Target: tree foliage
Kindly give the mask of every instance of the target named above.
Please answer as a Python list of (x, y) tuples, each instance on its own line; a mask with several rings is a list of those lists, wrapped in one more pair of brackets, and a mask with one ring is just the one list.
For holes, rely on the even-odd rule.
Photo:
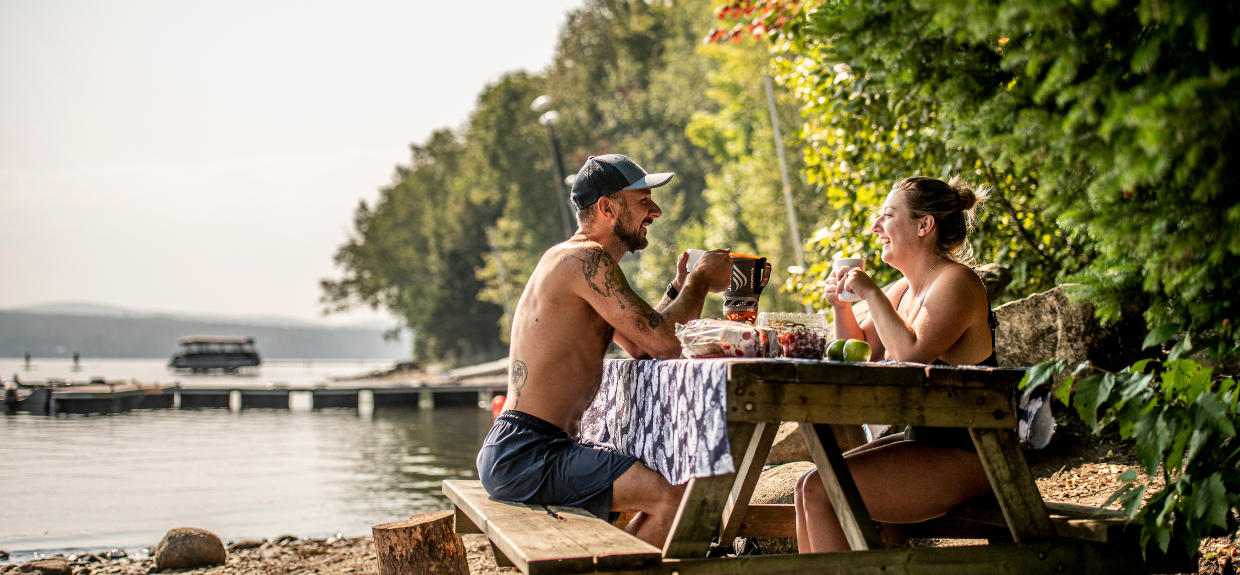
[[(1240, 10), (1235, 4), (1188, 0), (1107, 0), (1086, 3), (1069, 0), (831, 0), (809, 3), (781, 0), (738, 0), (719, 7), (720, 17), (746, 20), (708, 33), (708, 41), (763, 37), (779, 55), (782, 80), (805, 106), (806, 169), (811, 181), (823, 187), (838, 217), (811, 240), (820, 261), (798, 285), (812, 298), (828, 260), (841, 252), (860, 251), (878, 264), (874, 246), (858, 246), (867, 210), (877, 205), (892, 180), (916, 173), (944, 176), (960, 173), (997, 189), (991, 209), (974, 241), (978, 252), (1013, 266), (1023, 292), (1067, 278), (1084, 282), (1074, 294), (1091, 300), (1103, 319), (1113, 320), (1134, 303), (1142, 305), (1151, 331), (1147, 345), (1185, 331), (1164, 362), (1141, 361), (1114, 374), (1081, 365), (1056, 392), (1067, 404), (1074, 379), (1084, 375), (1070, 401), (1095, 431), (1115, 422), (1125, 438), (1135, 439), (1144, 471), (1163, 474), (1167, 486), (1152, 496), (1132, 472), (1115, 498), (1143, 525), (1142, 538), (1166, 551), (1174, 542), (1192, 555), (1203, 536), (1238, 533), (1240, 444), (1235, 441), (1238, 393), (1234, 381), (1184, 357), (1196, 340), (1217, 359), (1235, 353), (1239, 333), (1233, 324), (1240, 270), (1240, 195), (1228, 191), (1237, 183), (1233, 133), (1239, 104)], [(1055, 361), (1031, 369), (1025, 389), (1049, 384), (1066, 365)]]
[[(575, 172), (590, 154), (625, 153), (650, 170), (677, 172), (674, 182), (654, 192), (665, 215), (650, 228), (650, 247), (622, 263), (638, 291), (654, 301), (671, 278), (676, 255), (685, 248), (729, 247), (770, 257), (778, 279), (794, 263), (762, 82), (769, 55), (761, 46), (701, 47), (699, 40), (712, 21), (712, 0), (667, 3), (620, 0), (591, 0), (568, 16), (551, 66), (541, 74), (512, 73), (485, 89), (465, 126), (440, 132), (414, 149), (413, 163), (401, 167), (373, 206), (362, 204), (355, 215), (354, 236), (335, 255), (343, 277), (323, 281), (324, 303), (334, 310), (356, 305), (384, 306), (416, 331), (415, 354), (419, 359), (478, 360), (502, 356), (509, 328), (503, 313), (506, 293), (513, 307), (542, 252), (563, 238), (555, 171), (547, 134), (528, 105), (537, 95), (548, 94), (561, 119), (556, 126), (568, 172)], [(820, 201), (811, 188), (793, 186), (802, 220), (814, 224)], [(763, 300), (763, 309), (787, 309), (798, 304), (771, 289)], [(780, 89), (782, 121), (793, 126), (797, 111)], [(718, 299), (705, 312), (720, 314)]]
[(1240, 196), (1226, 191), (1236, 184), (1236, 162), (1231, 161), (1240, 95), (1240, 9), (1235, 4), (1188, 0), (1112, 0), (1088, 3), (1060, 0), (827, 1), (805, 5), (776, 0), (728, 2), (721, 12), (754, 20), (731, 33), (759, 32), (784, 54), (784, 81), (807, 105), (807, 166), (814, 181), (823, 183), (845, 217), (815, 238), (822, 255), (842, 245), (839, 239), (858, 232), (862, 213), (878, 196), (866, 184), (883, 189), (895, 176), (918, 172), (943, 176), (958, 172), (998, 188), (995, 204), (980, 233), (978, 251), (1023, 271), (1026, 290), (1069, 276), (1086, 284), (1078, 293), (1092, 300), (1105, 319), (1115, 319), (1127, 303), (1143, 302), (1149, 324), (1180, 323), (1217, 355), (1233, 352), (1239, 334), (1232, 322), (1240, 279)]
[(455, 175), (465, 166), (465, 148), (455, 135), (446, 130), (434, 133), (426, 144), (412, 147), (413, 157), (410, 165), (398, 167), (393, 184), (382, 189), (374, 209), (362, 201), (354, 213), (354, 236), (336, 252), (335, 263), (346, 271), (344, 278), (321, 281), (324, 302), (338, 310), (361, 303), (388, 309), (415, 331), (414, 356), (475, 358), (491, 355), (498, 342), (493, 330), (484, 329), (499, 315), (497, 306), (456, 295), (476, 293), (481, 286), (473, 270), (482, 263), (474, 233), (492, 217), (486, 205), (474, 201), (456, 185)]
[[(687, 127), (687, 133), (693, 143), (708, 151), (720, 168), (707, 176), (706, 196), (709, 203), (701, 222), (683, 230), (679, 243), (684, 247), (727, 246), (738, 252), (760, 254), (772, 262), (771, 282), (760, 303), (762, 310), (799, 311), (801, 298), (778, 288), (789, 275), (787, 270), (797, 262), (782, 184), (764, 77), (768, 71), (771, 58), (766, 48), (752, 44), (737, 46), (708, 44), (698, 48), (698, 54), (708, 59), (714, 66), (705, 95), (715, 105), (713, 110), (697, 112)], [(822, 224), (828, 213), (825, 198), (801, 179), (802, 165), (796, 151), (800, 144), (795, 136), (798, 111), (795, 101), (782, 89), (776, 93), (777, 114), (785, 135), (784, 145), (789, 162), (790, 186), (801, 237)]]

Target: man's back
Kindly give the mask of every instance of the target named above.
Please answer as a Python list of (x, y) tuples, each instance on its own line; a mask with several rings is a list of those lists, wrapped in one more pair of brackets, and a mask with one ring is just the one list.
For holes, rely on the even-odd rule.
[(615, 330), (580, 293), (583, 288), (593, 291), (595, 285), (604, 290), (615, 263), (599, 244), (585, 239), (576, 238), (551, 248), (544, 254), (530, 278), (514, 314), (511, 339), (509, 396), (504, 409), (516, 409), (549, 422), (575, 435), (582, 415), (597, 391), (601, 376), (603, 360)]

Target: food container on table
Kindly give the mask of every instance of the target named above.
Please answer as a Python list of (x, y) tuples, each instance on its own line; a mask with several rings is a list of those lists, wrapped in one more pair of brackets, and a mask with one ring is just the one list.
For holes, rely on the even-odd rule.
[(684, 324), (677, 324), (675, 332), (682, 345), (682, 352), (685, 357), (694, 358), (721, 357), (778, 357), (780, 352), (775, 330), (756, 326), (740, 322), (718, 319), (696, 319)]
[(729, 320), (747, 323), (753, 325), (756, 319), (760, 295), (764, 288), (768, 284), (772, 267), (766, 258), (747, 254), (734, 253), (730, 254), (733, 265), (731, 284), (722, 294), (724, 316)]
[(820, 359), (824, 357), (826, 346), (831, 338), (827, 325), (826, 315), (819, 314), (762, 312), (757, 316), (757, 326), (776, 330), (776, 342), (780, 349), (780, 356), (789, 358)]

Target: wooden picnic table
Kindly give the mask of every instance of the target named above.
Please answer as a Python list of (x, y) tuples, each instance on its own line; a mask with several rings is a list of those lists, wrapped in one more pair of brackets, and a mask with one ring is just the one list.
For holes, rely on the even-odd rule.
[(737, 532), (780, 423), (797, 422), (853, 550), (882, 549), (883, 545), (847, 469), (832, 427), (868, 423), (969, 428), (1016, 541), (1053, 536), (1053, 527), (1015, 438), (1016, 419), (1007, 395), (1021, 380), (1025, 370), (1009, 369), (921, 367), (884, 364), (808, 362), (770, 360), (728, 360), (726, 414), (737, 473), (691, 480), (664, 550), (666, 557), (704, 557), (713, 536), (722, 533), (721, 542)]
[[(600, 571), (677, 575), (708, 574), (767, 575), (822, 573), (980, 573), (1165, 573), (1195, 570), (1196, 559), (1159, 557), (1156, 552), (1144, 560), (1133, 533), (1115, 515), (1096, 517), (1089, 508), (1044, 503), (1020, 448), (1012, 396), (1024, 374), (1024, 369), (760, 359), (719, 359), (726, 364), (726, 420), (734, 472), (690, 479), (659, 559), (655, 548), (633, 549), (628, 559), (601, 550), (607, 545), (576, 552), (585, 562), (573, 565), (516, 560), (526, 573), (556, 573)], [(972, 510), (956, 517), (959, 523), (999, 525), (1007, 530), (987, 545), (887, 549), (860, 496), (836, 440), (836, 432), (866, 423), (968, 428), (997, 500), (998, 511)], [(706, 558), (714, 538), (726, 545), (737, 536), (791, 536), (794, 517), (791, 505), (749, 505), (778, 428), (782, 422), (797, 422), (853, 552)], [(493, 533), (480, 512), (473, 511), (477, 532)], [(445, 487), (460, 509), (464, 499)], [(506, 553), (521, 553), (520, 545), (510, 543)], [(578, 538), (581, 547), (592, 547), (588, 541)], [(940, 531), (936, 537), (954, 537)]]
[[(1024, 374), (1024, 369), (782, 360), (737, 360), (727, 360), (727, 418), (736, 473), (690, 480), (663, 550), (665, 572), (687, 575), (689, 571), (775, 574), (819, 572), (894, 573), (908, 572), (971, 573), (1097, 573), (1177, 571), (1185, 567), (1183, 559), (1165, 567), (1141, 561), (1140, 549), (1089, 535), (1097, 531), (1060, 509), (1054, 522), (1023, 456), (1016, 433), (1017, 421), (1011, 400)], [(958, 547), (887, 549), (858, 492), (833, 431), (866, 423), (968, 428), (991, 485), (1013, 543)], [(749, 504), (780, 423), (797, 422), (853, 552), (692, 560), (706, 556), (713, 538), (726, 543), (738, 535), (748, 515), (750, 523), (792, 521), (791, 506), (765, 506), (761, 514), (749, 513)], [(1095, 521), (1115, 524), (1113, 516)]]

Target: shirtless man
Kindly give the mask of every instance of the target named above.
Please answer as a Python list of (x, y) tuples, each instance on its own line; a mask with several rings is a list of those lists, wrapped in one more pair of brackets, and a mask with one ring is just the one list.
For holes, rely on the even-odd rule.
[(580, 228), (572, 238), (547, 250), (529, 279), (514, 314), (510, 353), (510, 380), (504, 409), (487, 437), (477, 459), (480, 481), (492, 497), (537, 504), (579, 506), (606, 520), (612, 512), (640, 512), (627, 530), (653, 545), (662, 548), (683, 491), (632, 457), (577, 442), (581, 417), (595, 397), (601, 381), (604, 354), (613, 340), (635, 358), (679, 358), (682, 350), (673, 326), (699, 317), (707, 292), (722, 292), (729, 286), (732, 268), (728, 250), (707, 251), (692, 271), (687, 270), (687, 252), (679, 257), (676, 277), (654, 309), (633, 291), (618, 264), (624, 253), (646, 248), (646, 229), (662, 212), (652, 199), (650, 189), (667, 184), (674, 173), (648, 174), (626, 156), (611, 154), (589, 158), (575, 179), (571, 194)]

